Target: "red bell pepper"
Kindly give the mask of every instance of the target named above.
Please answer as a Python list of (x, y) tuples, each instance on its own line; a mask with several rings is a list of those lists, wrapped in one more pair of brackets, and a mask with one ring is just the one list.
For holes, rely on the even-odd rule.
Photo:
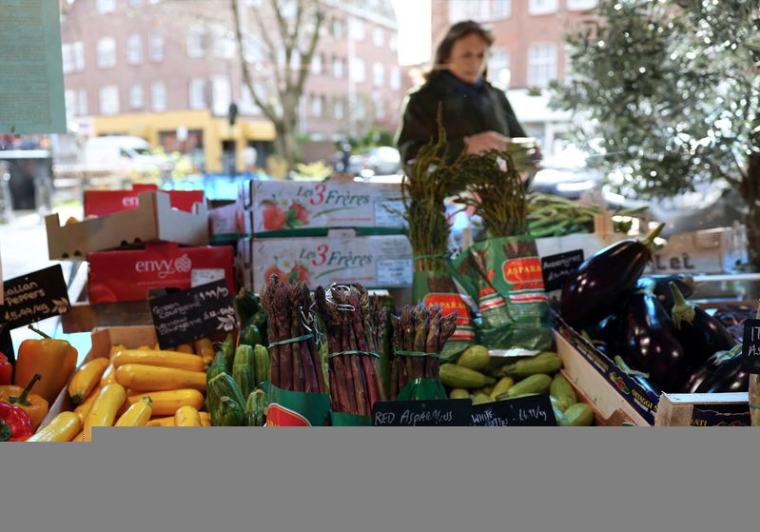
[(8, 441), (13, 442), (18, 442), (25, 441), (34, 434), (31, 418), (22, 408), (14, 406), (5, 402), (0, 402), (0, 442)]
[(10, 363), (7, 357), (0, 351), (0, 386), (6, 385), (10, 385), (12, 383), (12, 379), (13, 367)]

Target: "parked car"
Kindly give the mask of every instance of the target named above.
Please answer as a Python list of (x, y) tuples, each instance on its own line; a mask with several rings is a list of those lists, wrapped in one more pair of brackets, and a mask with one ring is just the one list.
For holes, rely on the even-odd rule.
[(400, 154), (396, 148), (390, 147), (378, 147), (369, 149), (365, 152), (351, 156), (349, 160), (348, 171), (358, 176), (367, 177), (371, 177), (375, 175), (392, 175), (401, 172), (402, 166)]
[(139, 137), (125, 136), (114, 136), (94, 137), (87, 140), (84, 149), (84, 163), (88, 166), (112, 170), (119, 170), (144, 174), (157, 170), (163, 171), (170, 170), (171, 163), (168, 157), (153, 154), (150, 145), (146, 140)]

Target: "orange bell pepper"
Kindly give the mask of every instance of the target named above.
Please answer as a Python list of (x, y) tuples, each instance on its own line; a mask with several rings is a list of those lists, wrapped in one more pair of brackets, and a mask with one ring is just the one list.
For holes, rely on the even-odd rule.
[(31, 327), (29, 327), (44, 338), (40, 340), (25, 340), (19, 347), (15, 371), (14, 384), (25, 387), (34, 377), (38, 372), (43, 378), (36, 389), (36, 393), (50, 403), (54, 402), (59, 393), (65, 386), (76, 367), (78, 356), (77, 350), (64, 340), (54, 339)]
[(49, 408), (48, 401), (38, 395), (30, 393), (32, 389), (41, 378), (40, 374), (36, 374), (26, 387), (22, 388), (14, 385), (0, 386), (0, 401), (2, 401), (21, 408), (28, 414), (31, 420), (33, 429), (37, 429), (44, 419), (48, 412)]

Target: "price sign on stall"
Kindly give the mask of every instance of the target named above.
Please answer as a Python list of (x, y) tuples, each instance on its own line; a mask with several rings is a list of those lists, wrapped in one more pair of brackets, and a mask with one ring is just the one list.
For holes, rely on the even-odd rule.
[(760, 320), (756, 319), (745, 320), (744, 327), (743, 343), (742, 350), (743, 360), (742, 367), (747, 373), (760, 374)]
[(545, 291), (550, 292), (556, 290), (561, 290), (570, 276), (577, 271), (579, 267), (584, 261), (584, 250), (577, 250), (541, 258), (545, 287)]
[(64, 279), (61, 265), (57, 265), (9, 280), (4, 282), (4, 302), (0, 310), (0, 320), (6, 323), (8, 329), (15, 329), (55, 316), (68, 312), (71, 308), (68, 296), (68, 290)]
[(150, 305), (159, 345), (162, 349), (173, 347), (200, 339), (233, 332), (238, 325), (232, 297), (225, 279), (186, 290), (177, 292), (150, 300)]
[(372, 419), (373, 426), (407, 426), (411, 427), (420, 426), (471, 426), (471, 420), (472, 402), (468, 399), (460, 399), (456, 400), (433, 400), (411, 401), (379, 401), (374, 404)]
[(472, 426), (496, 426), (500, 427), (511, 426), (557, 426), (556, 420), (549, 395), (537, 395), (528, 397), (500, 401), (479, 405), (474, 405), (472, 409)]

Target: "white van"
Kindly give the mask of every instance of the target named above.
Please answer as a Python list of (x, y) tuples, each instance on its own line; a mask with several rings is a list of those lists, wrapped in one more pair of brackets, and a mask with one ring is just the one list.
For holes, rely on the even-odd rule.
[(143, 174), (166, 166), (169, 162), (167, 157), (152, 155), (150, 144), (145, 140), (139, 137), (125, 136), (106, 136), (90, 138), (86, 141), (84, 149), (84, 163), (91, 168), (114, 170), (131, 171)]

